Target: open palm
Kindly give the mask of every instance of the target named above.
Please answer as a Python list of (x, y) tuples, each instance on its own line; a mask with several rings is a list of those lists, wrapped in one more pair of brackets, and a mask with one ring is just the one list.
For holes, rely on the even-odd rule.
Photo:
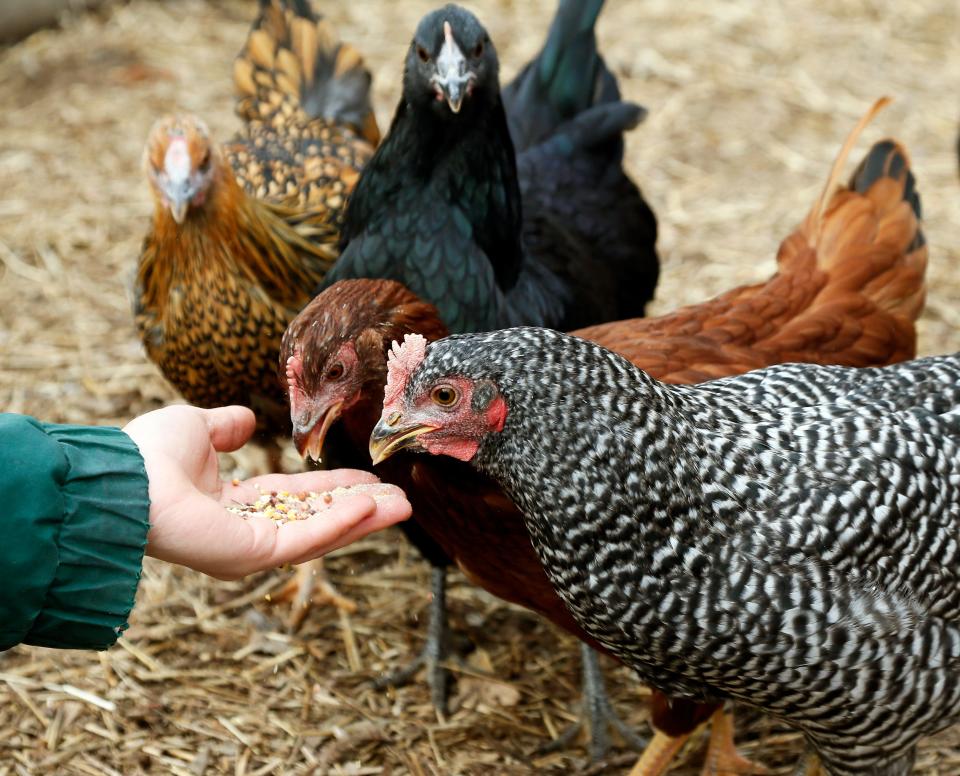
[(184, 565), (222, 579), (233, 579), (277, 565), (305, 562), (409, 517), (411, 509), (401, 489), (381, 483), (375, 491), (376, 500), (369, 494), (335, 494), (331, 508), (313, 517), (278, 525), (266, 517), (242, 517), (225, 509), (231, 504), (255, 502), (261, 490), (320, 491), (378, 482), (376, 477), (366, 472), (345, 469), (289, 475), (273, 474), (249, 479), (234, 485), (220, 479), (217, 453), (236, 450), (248, 441), (255, 427), (254, 415), (248, 409), (234, 406), (208, 410), (187, 406), (172, 406), (138, 417), (123, 429), (140, 448), (149, 482), (151, 524), (146, 551), (149, 556)]

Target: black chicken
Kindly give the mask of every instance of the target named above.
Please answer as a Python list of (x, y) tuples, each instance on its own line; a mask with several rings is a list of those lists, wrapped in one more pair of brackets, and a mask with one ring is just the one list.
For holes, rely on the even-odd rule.
[(431, 344), (412, 336), (393, 354), (381, 421), (371, 435), (371, 452), (377, 459), (405, 447), (454, 456), (497, 480), (522, 511), (535, 547), (555, 588), (584, 630), (634, 668), (644, 681), (672, 695), (706, 702), (735, 698), (798, 727), (831, 776), (909, 774), (917, 740), (960, 719), (960, 389), (960, 355), (923, 359), (888, 367), (861, 370), (793, 364), (695, 386), (661, 384), (619, 356), (587, 341), (543, 329), (525, 328), (485, 334), (454, 336)]
[[(564, 0), (543, 50), (507, 91), (515, 134), (513, 140), (499, 87), (497, 52), (480, 22), (465, 9), (450, 4), (429, 14), (420, 22), (406, 58), (403, 93), (389, 133), (363, 172), (349, 206), (342, 235), (343, 253), (324, 286), (345, 278), (383, 278), (401, 281), (418, 296), (437, 305), (445, 323), (455, 332), (485, 330), (520, 321), (570, 329), (600, 321), (642, 315), (657, 282), (656, 223), (653, 214), (622, 169), (622, 134), (644, 116), (640, 107), (619, 101), (616, 84), (597, 52), (592, 26), (603, 2), (578, 3)], [(586, 29), (591, 46), (573, 45), (569, 62), (565, 42), (584, 38)], [(526, 149), (517, 157), (513, 146)]]
[[(363, 173), (348, 207), (340, 258), (324, 285), (346, 278), (396, 279), (439, 308), (444, 323), (454, 333), (522, 323), (569, 328), (642, 314), (657, 280), (656, 220), (636, 186), (622, 171), (623, 132), (641, 120), (643, 109), (620, 101), (616, 82), (597, 51), (594, 28), (603, 0), (562, 0), (544, 48), (500, 97), (497, 52), (480, 22), (466, 10), (450, 4), (426, 16), (419, 25), (406, 57), (403, 94), (389, 134)], [(406, 534), (433, 565), (433, 603), (427, 643), (418, 662), (388, 680), (399, 683), (426, 662), (435, 704), (444, 707), (446, 675), (439, 663), (445, 653), (444, 584), (448, 557), (413, 521), (407, 521)], [(294, 439), (301, 453), (316, 454), (334, 418), (296, 404), (305, 392), (291, 392)], [(335, 426), (330, 432), (329, 459), (339, 465), (370, 466), (365, 450)], [(310, 365), (299, 363), (297, 332), (287, 332), (294, 363), (287, 371), (309, 377)], [(608, 712), (599, 686), (591, 686), (598, 714)]]

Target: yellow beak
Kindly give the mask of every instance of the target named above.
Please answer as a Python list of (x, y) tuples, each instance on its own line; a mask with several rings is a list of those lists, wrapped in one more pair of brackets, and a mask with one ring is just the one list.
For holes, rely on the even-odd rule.
[(175, 222), (179, 225), (183, 224), (189, 207), (189, 200), (184, 199), (169, 202), (169, 210)]
[(378, 464), (400, 450), (407, 449), (421, 449), (418, 440), (421, 435), (436, 430), (436, 426), (428, 425), (421, 425), (404, 427), (400, 425), (400, 416), (394, 415), (389, 418), (380, 420), (371, 433), (369, 444), (369, 450), (373, 464)]

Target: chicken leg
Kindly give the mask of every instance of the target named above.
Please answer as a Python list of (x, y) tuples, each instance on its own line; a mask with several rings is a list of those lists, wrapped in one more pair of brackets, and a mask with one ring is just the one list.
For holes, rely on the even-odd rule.
[(321, 558), (316, 559), (296, 566), (295, 574), (279, 592), (271, 598), (274, 603), (290, 602), (290, 613), (287, 619), (287, 627), (292, 632), (298, 630), (312, 605), (331, 605), (348, 613), (354, 613), (357, 609), (356, 603), (340, 594), (328, 579)]
[(809, 746), (797, 766), (794, 772), (794, 776), (823, 776), (823, 770), (819, 758)]
[(648, 742), (634, 733), (626, 723), (618, 716), (609, 699), (598, 657), (598, 653), (586, 644), (581, 643), (582, 685), (582, 710), (580, 720), (567, 728), (555, 739), (539, 750), (544, 753), (560, 750), (568, 745), (586, 725), (590, 736), (590, 756), (593, 763), (601, 760), (609, 751), (611, 743), (608, 731), (611, 727), (617, 731), (629, 747), (639, 751), (647, 747)]
[(401, 686), (407, 683), (421, 668), (425, 669), (434, 707), (443, 714), (447, 713), (447, 704), (449, 680), (449, 672), (444, 664), (449, 656), (450, 642), (447, 624), (446, 595), (446, 568), (439, 566), (431, 566), (431, 583), (432, 599), (429, 607), (427, 637), (421, 652), (410, 664), (387, 675), (376, 681), (374, 686), (379, 690), (387, 686)]
[(699, 726), (691, 733), (674, 737), (658, 731), (641, 757), (630, 772), (629, 776), (662, 776), (678, 753), (692, 737), (708, 725), (712, 725), (708, 747), (701, 776), (743, 776), (747, 774), (767, 774), (767, 768), (744, 758), (737, 752), (734, 742), (734, 728), (732, 716), (721, 708), (716, 711), (710, 719)]
[(763, 774), (768, 772), (766, 768), (741, 756), (736, 749), (734, 739), (734, 725), (732, 715), (722, 708), (715, 712), (710, 721), (711, 733), (703, 769), (702, 776), (727, 776), (747, 774)]

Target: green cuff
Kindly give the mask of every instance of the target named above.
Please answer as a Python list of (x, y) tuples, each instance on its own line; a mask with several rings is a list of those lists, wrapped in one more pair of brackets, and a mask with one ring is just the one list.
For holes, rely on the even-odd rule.
[(59, 443), (70, 467), (63, 483), (64, 519), (59, 536), (59, 562), (42, 610), (24, 640), (28, 644), (62, 648), (107, 649), (128, 625), (127, 619), (134, 604), (149, 527), (148, 483), (142, 458), (133, 440), (117, 428), (45, 425), (46, 433)]

